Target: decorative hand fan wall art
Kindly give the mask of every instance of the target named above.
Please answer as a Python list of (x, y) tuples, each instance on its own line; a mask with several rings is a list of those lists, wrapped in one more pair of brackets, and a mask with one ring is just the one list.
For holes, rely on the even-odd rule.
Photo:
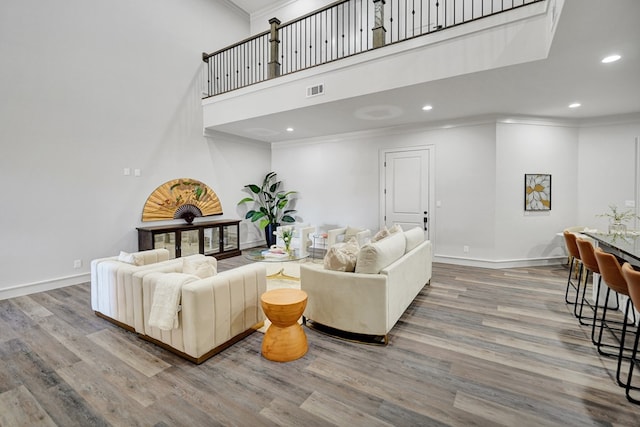
[(191, 224), (195, 217), (218, 215), (223, 214), (221, 204), (217, 196), (213, 190), (205, 184), (197, 180), (183, 178), (169, 181), (156, 188), (147, 199), (143, 208), (142, 221), (157, 221), (171, 219), (184, 219), (187, 223)]

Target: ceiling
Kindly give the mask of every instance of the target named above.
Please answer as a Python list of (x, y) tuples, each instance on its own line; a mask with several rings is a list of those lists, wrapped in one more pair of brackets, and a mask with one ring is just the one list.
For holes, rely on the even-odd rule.
[(268, 7), (272, 7), (283, 1), (281, 0), (231, 0), (231, 2), (235, 4), (239, 7), (244, 10), (249, 14), (251, 14), (266, 8)]
[[(548, 58), (543, 60), (450, 78), (402, 88), (222, 125), (214, 129), (219, 131), (268, 142), (292, 140), (409, 124), (445, 124), (456, 119), (493, 115), (575, 120), (640, 112), (640, 0), (618, 0), (611, 2), (596, 0), (566, 0)], [(237, 5), (250, 12), (281, 2), (268, 0), (233, 0)], [(376, 106), (398, 114), (385, 115), (385, 111), (374, 111), (366, 121), (362, 118), (362, 111)], [(601, 64), (601, 58), (613, 53), (621, 54), (622, 59), (612, 64)], [(425, 112), (420, 108), (427, 103), (434, 109)], [(567, 108), (574, 101), (582, 105), (578, 108)], [(284, 131), (288, 127), (294, 127), (294, 132)], [(251, 133), (258, 128), (263, 134)], [(331, 123), (329, 131), (326, 123)]]

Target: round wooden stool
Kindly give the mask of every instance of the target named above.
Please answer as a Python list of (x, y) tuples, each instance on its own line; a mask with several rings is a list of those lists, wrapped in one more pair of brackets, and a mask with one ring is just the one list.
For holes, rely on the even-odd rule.
[(262, 354), (266, 359), (279, 362), (286, 362), (298, 359), (306, 354), (308, 348), (306, 336), (298, 320), (303, 314), (307, 301), (307, 295), (303, 290), (283, 288), (269, 291), (261, 295), (261, 305), (264, 312), (271, 323), (264, 336), (262, 346)]

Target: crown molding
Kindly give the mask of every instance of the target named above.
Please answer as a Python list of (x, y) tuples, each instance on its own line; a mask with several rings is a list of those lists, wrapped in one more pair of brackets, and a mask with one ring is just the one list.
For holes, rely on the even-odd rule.
[(205, 128), (203, 131), (203, 136), (207, 139), (214, 143), (218, 140), (222, 140), (228, 142), (238, 143), (252, 146), (253, 147), (264, 149), (270, 149), (270, 143), (262, 141), (244, 137), (232, 134)]
[(241, 16), (243, 18), (248, 20), (250, 19), (250, 15), (243, 9), (230, 0), (221, 0), (222, 3), (234, 12)]
[(616, 115), (615, 115), (583, 119), (580, 120), (579, 125), (582, 128), (587, 128), (601, 126), (608, 126), (630, 124), (640, 124), (640, 112), (633, 113)]

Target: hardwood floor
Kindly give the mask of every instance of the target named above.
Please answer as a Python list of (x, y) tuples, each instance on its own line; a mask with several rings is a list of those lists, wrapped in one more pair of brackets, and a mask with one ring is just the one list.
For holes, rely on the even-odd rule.
[[(599, 356), (590, 341), (590, 328), (580, 327), (563, 300), (567, 271), (563, 266), (495, 270), (435, 264), (432, 284), (425, 287), (391, 332), (389, 346), (372, 346), (340, 340), (305, 328), (310, 348), (305, 357), (289, 363), (270, 362), (259, 355), (263, 335), (256, 332), (198, 367), (95, 316), (90, 307), (90, 288), (86, 284), (0, 301), (0, 426), (80, 426), (103, 425), (126, 426), (277, 426), (376, 426), (380, 425), (411, 426), (583, 426), (594, 425), (639, 426), (640, 408), (625, 401), (624, 390), (615, 384), (615, 359)], [(239, 257), (219, 262), (221, 270), (246, 262)]]

